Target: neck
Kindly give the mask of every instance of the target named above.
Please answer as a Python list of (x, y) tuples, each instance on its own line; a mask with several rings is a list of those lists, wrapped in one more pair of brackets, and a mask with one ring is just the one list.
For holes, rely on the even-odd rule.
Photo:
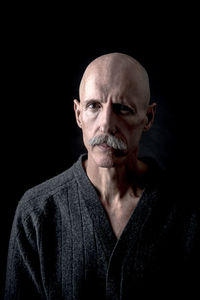
[(104, 168), (98, 167), (92, 159), (88, 158), (85, 164), (86, 171), (89, 178), (93, 184), (96, 188), (102, 200), (107, 203), (111, 202), (115, 199), (119, 200), (124, 199), (126, 195), (129, 195), (137, 197), (141, 194), (143, 189), (141, 180), (142, 176), (147, 170), (147, 166), (142, 162), (137, 159), (133, 160), (132, 163), (119, 165), (111, 168)]

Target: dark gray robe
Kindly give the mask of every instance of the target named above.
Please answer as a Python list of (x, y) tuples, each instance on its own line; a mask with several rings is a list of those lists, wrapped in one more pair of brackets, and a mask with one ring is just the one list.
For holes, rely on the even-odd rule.
[(196, 208), (186, 206), (169, 195), (165, 177), (154, 175), (150, 176), (142, 196), (119, 240), (115, 237), (107, 216), (100, 202), (96, 191), (83, 169), (82, 161), (86, 156), (81, 156), (79, 160), (67, 171), (27, 191), (19, 203), (15, 215), (10, 241), (8, 257), (5, 300), (12, 300), (49, 299), (53, 300), (104, 299), (122, 300), (155, 298), (159, 299), (176, 298), (181, 292), (190, 294), (198, 290), (199, 272), (199, 216)]

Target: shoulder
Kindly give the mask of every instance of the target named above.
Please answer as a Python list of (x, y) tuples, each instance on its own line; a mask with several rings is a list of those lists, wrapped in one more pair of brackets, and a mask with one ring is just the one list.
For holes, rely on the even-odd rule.
[(72, 167), (65, 171), (41, 183), (26, 191), (23, 197), (22, 198), (24, 202), (26, 199), (39, 198), (48, 197), (52, 196), (61, 190), (69, 186), (71, 182), (75, 179), (73, 171), (74, 167), (73, 165)]
[(78, 161), (72, 167), (61, 173), (33, 187), (26, 191), (18, 203), (15, 215), (15, 219), (21, 220), (21, 222), (30, 219), (33, 221), (39, 220), (41, 216), (43, 217), (49, 214), (49, 211), (54, 211), (58, 213), (58, 210), (61, 210), (63, 206), (67, 204), (69, 190), (76, 190), (77, 183), (76, 182), (75, 170), (77, 167)]

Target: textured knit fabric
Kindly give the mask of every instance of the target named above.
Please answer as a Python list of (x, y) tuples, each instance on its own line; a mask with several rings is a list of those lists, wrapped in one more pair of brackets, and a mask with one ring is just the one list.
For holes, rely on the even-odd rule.
[(199, 220), (198, 211), (192, 207), (187, 207), (179, 201), (169, 198), (158, 178), (147, 183), (143, 194), (119, 240), (115, 237), (107, 216), (101, 204), (95, 189), (89, 180), (82, 165), (82, 161), (86, 156), (81, 156), (79, 160), (67, 171), (27, 191), (19, 203), (16, 211), (11, 234), (8, 257), (5, 300), (12, 300), (49, 299), (53, 300), (110, 299), (114, 300), (143, 299), (147, 297), (153, 297), (159, 299), (178, 297), (182, 291), (191, 295), (198, 288), (199, 274)]

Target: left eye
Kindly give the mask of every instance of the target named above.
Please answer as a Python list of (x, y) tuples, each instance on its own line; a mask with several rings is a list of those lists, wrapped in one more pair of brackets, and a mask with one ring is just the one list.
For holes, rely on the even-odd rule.
[(115, 112), (117, 113), (126, 114), (130, 114), (128, 113), (132, 114), (133, 112), (133, 110), (129, 107), (125, 105), (120, 104), (116, 104), (115, 107)]

